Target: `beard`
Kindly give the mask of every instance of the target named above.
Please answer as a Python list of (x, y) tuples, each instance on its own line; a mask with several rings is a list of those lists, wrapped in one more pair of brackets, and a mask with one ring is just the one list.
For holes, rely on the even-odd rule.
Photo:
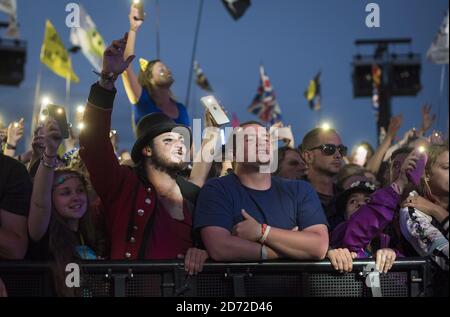
[(186, 169), (187, 165), (188, 164), (184, 162), (180, 162), (178, 163), (169, 161), (168, 159), (162, 156), (158, 153), (154, 152), (150, 161), (154, 168), (169, 175), (171, 178), (175, 179), (179, 173), (185, 169)]
[(155, 81), (155, 85), (158, 87), (166, 88), (170, 88), (173, 85), (174, 81), (173, 77), (171, 75), (170, 77), (164, 76), (159, 76)]

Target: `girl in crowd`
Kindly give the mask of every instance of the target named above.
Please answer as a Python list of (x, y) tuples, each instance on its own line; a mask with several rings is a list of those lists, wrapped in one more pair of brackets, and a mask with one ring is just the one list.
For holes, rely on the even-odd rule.
[(96, 238), (96, 232), (89, 211), (89, 203), (86, 182), (83, 176), (75, 170), (66, 168), (54, 170), (57, 166), (57, 150), (62, 140), (60, 131), (57, 123), (54, 119), (49, 117), (45, 124), (44, 130), (45, 134), (45, 149), (35, 177), (28, 221), (28, 226), (31, 243), (29, 258), (44, 261), (50, 260), (54, 266), (55, 285), (57, 294), (63, 296), (71, 296), (76, 295), (75, 291), (65, 287), (65, 268), (67, 264), (82, 260), (95, 260), (99, 255), (95, 252), (101, 249)]
[(448, 271), (449, 253), (448, 249), (449, 205), (449, 148), (448, 143), (443, 145), (432, 145), (429, 150), (428, 159), (425, 169), (425, 174), (422, 180), (423, 190), (421, 196), (414, 192), (406, 200), (400, 213), (400, 222), (402, 233), (414, 248), (419, 255), (424, 257), (428, 256), (443, 269)]
[(382, 231), (392, 222), (395, 213), (404, 193), (405, 189), (412, 179), (423, 173), (423, 166), (419, 163), (422, 157), (418, 152), (414, 151), (404, 160), (398, 178), (388, 187), (377, 190), (375, 186), (368, 179), (360, 179), (353, 182), (349, 179), (349, 185), (339, 197), (337, 203), (338, 209), (343, 211), (346, 221), (340, 224), (333, 230), (330, 243), (333, 248), (346, 248), (359, 258), (376, 257), (376, 270), (386, 273), (392, 266), (398, 254), (400, 253), (390, 248), (390, 236)]

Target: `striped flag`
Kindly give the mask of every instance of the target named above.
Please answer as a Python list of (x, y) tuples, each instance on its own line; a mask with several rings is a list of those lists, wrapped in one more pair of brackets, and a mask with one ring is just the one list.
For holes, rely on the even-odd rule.
[(249, 106), (248, 111), (258, 116), (261, 121), (264, 122), (273, 124), (281, 120), (281, 110), (277, 100), (268, 76), (265, 73), (264, 67), (260, 65), (260, 79), (261, 83), (258, 89), (258, 92), (253, 101), (251, 105)]

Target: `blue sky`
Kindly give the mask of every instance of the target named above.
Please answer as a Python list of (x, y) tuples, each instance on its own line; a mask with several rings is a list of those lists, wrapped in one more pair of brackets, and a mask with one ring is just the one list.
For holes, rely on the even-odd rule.
[[(330, 120), (341, 134), (346, 145), (351, 146), (364, 139), (376, 144), (376, 129), (370, 98), (354, 99), (351, 80), (351, 61), (357, 50), (353, 43), (356, 38), (374, 38), (410, 37), (413, 41), (411, 50), (422, 55), (422, 90), (417, 97), (397, 97), (393, 99), (393, 114), (403, 113), (404, 119), (401, 135), (409, 128), (420, 125), (420, 105), (430, 101), (436, 114), (440, 105), (440, 118), (433, 128), (448, 132), (448, 67), (446, 67), (446, 82), (444, 93), (440, 96), (441, 67), (427, 62), (425, 55), (448, 9), (448, 2), (443, 0), (377, 0), (381, 10), (381, 27), (369, 29), (365, 24), (365, 5), (373, 1), (353, 0), (255, 0), (243, 18), (235, 22), (226, 11), (220, 0), (206, 0), (198, 45), (197, 58), (216, 92), (216, 96), (230, 113), (236, 112), (242, 122), (255, 117), (246, 111), (255, 94), (259, 81), (259, 64), (263, 63), (274, 87), (282, 110), (285, 124), (291, 124), (298, 144), (305, 133), (316, 125), (319, 113), (311, 112), (302, 94), (310, 81), (320, 68), (322, 72), (322, 118)], [(6, 122), (24, 117), (30, 123), (36, 80), (40, 66), (39, 57), (46, 17), (51, 20), (68, 47), (70, 30), (65, 26), (65, 8), (69, 1), (49, 0), (18, 0), (18, 9), (22, 38), (28, 42), (28, 58), (26, 66), (26, 79), (19, 88), (0, 87), (0, 117)], [(173, 90), (181, 102), (185, 100), (199, 0), (160, 0), (161, 24), (161, 58), (173, 71), (176, 81)], [(130, 0), (98, 0), (94, 1), (79, 1), (91, 16), (107, 43), (122, 36), (129, 29), (128, 16)], [(131, 128), (131, 109), (120, 80), (113, 117), (113, 127), (119, 131), (121, 138), (120, 148), (130, 148), (134, 139)], [(137, 57), (156, 58), (155, 0), (145, 0), (148, 18), (138, 36)], [(71, 109), (87, 99), (90, 85), (97, 80), (87, 60), (80, 54), (73, 56), (74, 68), (82, 82), (72, 86)], [(65, 100), (65, 82), (43, 66), (41, 92), (50, 94), (56, 103), (63, 104)], [(190, 112), (198, 117), (202, 110), (198, 99), (206, 94), (193, 85)], [(26, 134), (30, 133), (28, 124)]]

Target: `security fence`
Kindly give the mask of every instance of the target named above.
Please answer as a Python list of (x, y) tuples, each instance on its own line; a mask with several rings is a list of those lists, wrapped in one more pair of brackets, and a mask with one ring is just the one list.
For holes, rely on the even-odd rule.
[[(358, 260), (354, 262), (352, 273), (342, 273), (334, 271), (329, 261), (315, 262), (304, 262), (284, 261), (257, 263), (206, 263), (202, 273), (196, 276), (187, 276), (182, 261), (113, 262), (98, 261), (92, 262), (84, 262), (79, 265), (81, 294), (86, 297), (382, 297), (423, 297), (432, 296), (436, 286), (431, 277), (431, 264), (423, 259), (399, 259), (388, 274), (381, 274), (375, 270), (375, 263), (371, 261)], [(10, 297), (31, 297), (54, 296), (52, 273), (49, 264), (22, 262), (7, 262), (0, 262), (0, 276), (5, 284)], [(448, 287), (448, 271), (446, 284)]]

